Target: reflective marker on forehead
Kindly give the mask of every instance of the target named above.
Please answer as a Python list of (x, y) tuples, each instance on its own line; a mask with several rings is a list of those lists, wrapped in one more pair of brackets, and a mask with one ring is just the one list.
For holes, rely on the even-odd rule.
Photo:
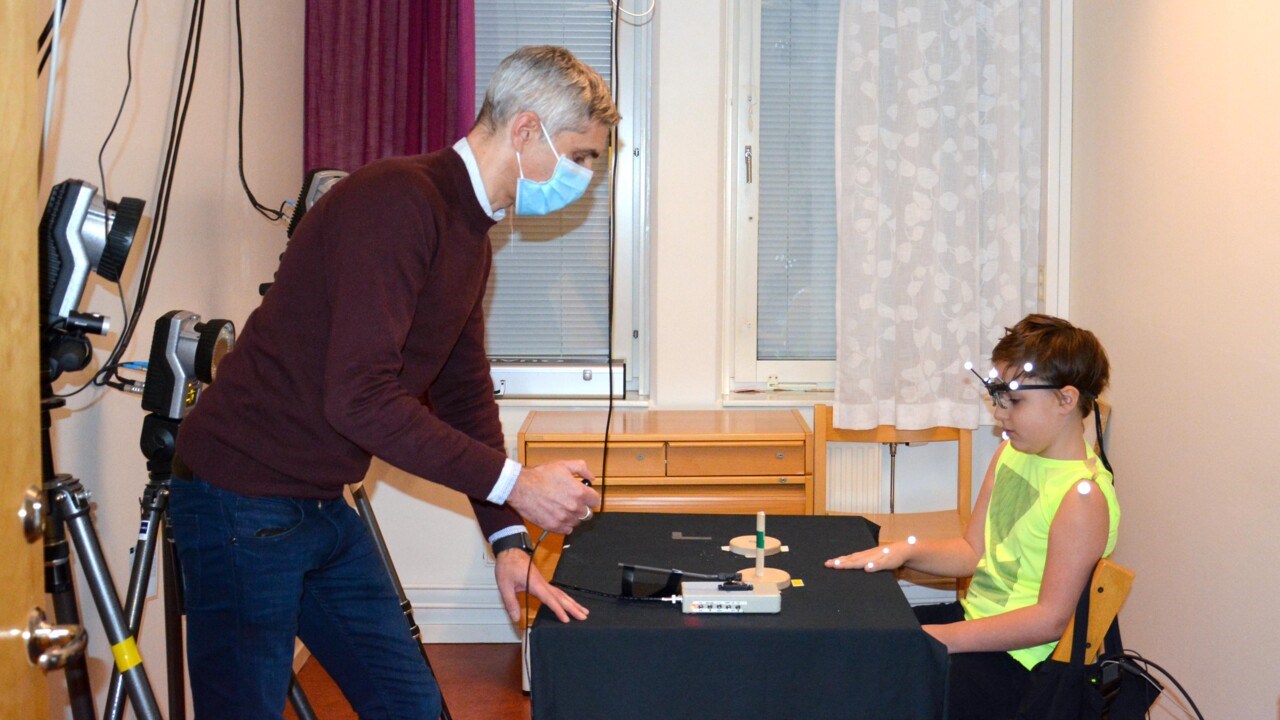
[(994, 379), (998, 377), (999, 375), (998, 371), (994, 368), (991, 368), (988, 373), (988, 377)]
[(1077, 492), (1082, 495), (1088, 495), (1091, 491), (1091, 486), (1088, 481), (1081, 480), (1076, 487)]
[(1034, 366), (1032, 362), (1026, 362), (1023, 367), (1024, 372), (1029, 373), (1033, 372)]
[(1009, 390), (1017, 390), (1020, 385), (1019, 381), (1014, 380), (1009, 383)]

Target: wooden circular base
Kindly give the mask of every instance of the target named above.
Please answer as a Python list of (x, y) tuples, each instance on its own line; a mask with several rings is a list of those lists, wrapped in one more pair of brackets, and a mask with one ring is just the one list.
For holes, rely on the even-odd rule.
[(756, 568), (753, 566), (741, 571), (743, 582), (754, 585), (758, 584), (765, 585), (772, 583), (780, 590), (790, 587), (791, 582), (791, 578), (790, 574), (777, 568), (767, 567), (763, 569), (763, 577), (756, 576)]
[[(745, 535), (732, 538), (729, 544), (731, 551), (737, 554), (752, 558), (756, 557), (757, 552), (755, 535)], [(781, 552), (782, 544), (778, 539), (766, 536), (764, 540), (764, 555), (767, 557)]]

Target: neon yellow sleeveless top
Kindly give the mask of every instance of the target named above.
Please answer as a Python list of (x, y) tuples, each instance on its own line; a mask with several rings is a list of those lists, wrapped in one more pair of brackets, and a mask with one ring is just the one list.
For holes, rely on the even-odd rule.
[[(1104, 556), (1110, 555), (1115, 547), (1120, 512), (1112, 483), (1113, 477), (1098, 460), (1092, 448), (1086, 441), (1087, 460), (1055, 460), (1021, 452), (1006, 443), (997, 462), (995, 478), (984, 529), (985, 551), (976, 568), (966, 597), (962, 601), (966, 620), (990, 617), (1037, 603), (1045, 567), (1050, 526), (1062, 500), (1082, 479), (1094, 479), (1107, 501), (1109, 513), (1109, 531)], [(1039, 646), (1010, 651), (1011, 656), (1029, 669), (1050, 656), (1057, 640)]]

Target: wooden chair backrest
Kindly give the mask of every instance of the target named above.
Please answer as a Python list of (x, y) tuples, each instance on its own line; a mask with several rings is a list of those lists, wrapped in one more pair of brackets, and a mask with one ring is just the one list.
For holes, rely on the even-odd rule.
[[(1117, 616), (1133, 585), (1135, 573), (1103, 557), (1098, 563), (1086, 591), (1091, 593), (1086, 641), (1085, 664), (1091, 664), (1095, 662), (1101, 649), (1104, 636)], [(1052, 655), (1052, 659), (1064, 662), (1070, 661), (1075, 620), (1073, 616)]]
[(814, 430), (815, 434), (814, 453), (815, 482), (814, 495), (814, 514), (827, 514), (826, 496), (827, 488), (827, 443), (863, 443), (956, 442), (958, 447), (957, 468), (957, 509), (962, 527), (967, 522), (972, 504), (971, 497), (972, 457), (972, 430), (947, 427), (937, 427), (920, 430), (902, 430), (892, 426), (881, 426), (867, 430), (851, 430), (835, 428), (833, 422), (833, 407), (820, 404), (814, 407)]

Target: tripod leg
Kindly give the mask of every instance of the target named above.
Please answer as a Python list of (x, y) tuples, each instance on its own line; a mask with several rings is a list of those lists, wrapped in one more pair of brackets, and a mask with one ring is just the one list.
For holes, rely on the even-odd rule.
[(296, 674), (291, 676), (288, 692), (288, 699), (297, 716), (298, 720), (317, 720), (317, 717), (306, 696), (301, 686)]
[[(430, 661), (421, 636), (421, 631), (414, 618), (411, 604), (404, 590), (384, 539), (370, 501), (363, 485), (358, 485), (352, 492), (358, 513), (364, 521), (396, 591), (412, 637), (417, 645), (428, 670), (439, 687), (439, 682)], [(444, 698), (443, 688), (440, 688), (442, 713), (440, 717), (444, 720), (453, 720)]]
[[(51, 518), (44, 526), (45, 590), (51, 595), (56, 623), (64, 625), (81, 625), (70, 562), (70, 551), (63, 524)], [(81, 653), (69, 660), (64, 671), (73, 720), (96, 720), (96, 710), (85, 655)], [(43, 484), (47, 507), (55, 508), (53, 484), (55, 477), (50, 435), (51, 422), (50, 405), (47, 399), (52, 397), (52, 388), (45, 380), (42, 384), (42, 450)]]
[(109, 571), (88, 515), (89, 507), (79, 482), (65, 475), (57, 475), (57, 488), (50, 493), (54, 498), (54, 514), (57, 521), (66, 523), (82, 564), (115, 657), (117, 667), (121, 669), (136, 715), (143, 720), (160, 720), (159, 710), (133, 637), (129, 632)]
[[(135, 639), (139, 636), (144, 600), (152, 569), (157, 537), (164, 503), (163, 481), (153, 477), (144, 492), (142, 503), (142, 517), (138, 542), (135, 548), (125, 607), (125, 615), (129, 632)], [(119, 668), (113, 668), (104, 720), (121, 720), (125, 705), (124, 680)]]
[(181, 580), (181, 567), (166, 518), (165, 523), (161, 527), (165, 621), (169, 709), (170, 720), (185, 720), (185, 680), (184, 639), (182, 621), (184, 610)]
[[(63, 625), (81, 625), (70, 562), (70, 549), (62, 523), (51, 518), (45, 525), (45, 589), (52, 597), (55, 618), (57, 623)], [(95, 720), (97, 715), (85, 657), (83, 653), (69, 660), (65, 673), (71, 712), (74, 720)], [(53, 507), (51, 490), (45, 493), (48, 506)]]

